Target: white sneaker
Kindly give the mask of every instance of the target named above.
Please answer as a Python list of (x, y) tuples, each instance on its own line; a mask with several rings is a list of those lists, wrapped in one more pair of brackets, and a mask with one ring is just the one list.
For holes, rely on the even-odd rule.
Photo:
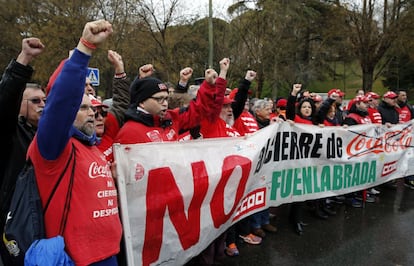
[(371, 188), (369, 191), (369, 193), (374, 194), (372, 195), (376, 195), (380, 194), (380, 191), (376, 190), (375, 188)]

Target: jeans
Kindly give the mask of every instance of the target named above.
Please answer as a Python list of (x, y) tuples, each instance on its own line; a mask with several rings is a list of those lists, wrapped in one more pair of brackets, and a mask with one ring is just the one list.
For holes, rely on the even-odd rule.
[(269, 209), (266, 209), (252, 215), (251, 216), (251, 225), (253, 229), (261, 228), (262, 225), (269, 224), (270, 222)]

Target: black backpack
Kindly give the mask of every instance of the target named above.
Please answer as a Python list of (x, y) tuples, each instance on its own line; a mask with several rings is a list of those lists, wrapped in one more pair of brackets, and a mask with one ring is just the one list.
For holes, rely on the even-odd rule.
[[(3, 242), (9, 252), (11, 261), (13, 261), (13, 265), (24, 265), (24, 257), (31, 244), (36, 240), (41, 239), (46, 237), (44, 223), (44, 216), (53, 197), (75, 153), (74, 145), (72, 143), (72, 151), (70, 157), (56, 183), (47, 201), (44, 209), (43, 209), (37, 185), (35, 172), (30, 157), (26, 162), (18, 177), (8, 213), (6, 219), (3, 236)], [(65, 206), (62, 221), (60, 228), (60, 233), (62, 236), (65, 227), (70, 204), (71, 193), (73, 185), (73, 181), (76, 159), (74, 158)]]

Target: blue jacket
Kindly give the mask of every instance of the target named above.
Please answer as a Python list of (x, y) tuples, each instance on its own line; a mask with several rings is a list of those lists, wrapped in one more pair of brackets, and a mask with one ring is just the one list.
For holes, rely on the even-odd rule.
[(27, 266), (51, 265), (62, 266), (73, 266), (74, 263), (67, 254), (64, 249), (65, 246), (63, 237), (57, 236), (52, 238), (46, 239), (36, 240), (30, 247), (26, 253), (25, 258), (24, 265)]

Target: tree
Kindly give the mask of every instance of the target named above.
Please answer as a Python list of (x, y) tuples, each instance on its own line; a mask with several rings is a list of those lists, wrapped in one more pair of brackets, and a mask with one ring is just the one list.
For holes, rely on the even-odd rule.
[[(354, 52), (358, 58), (362, 71), (363, 89), (371, 92), (373, 83), (381, 74), (384, 68), (390, 62), (383, 57), (389, 49), (398, 38), (405, 33), (405, 25), (400, 22), (409, 14), (410, 6), (410, 1), (396, 0), (383, 0), (381, 5), (373, 0), (362, 0), (362, 8), (360, 11), (356, 5), (351, 10), (347, 10), (349, 19), (348, 24), (351, 34), (350, 39), (353, 45), (352, 47)], [(376, 73), (373, 72), (377, 69)]]
[(414, 87), (414, 78), (412, 74), (414, 70), (414, 61), (410, 58), (408, 54), (399, 53), (399, 54), (393, 57), (387, 67), (383, 74), (384, 78), (383, 82), (384, 86), (392, 90), (404, 89), (405, 90), (412, 90)]
[[(303, 1), (295, 0), (291, 1), (279, 0), (275, 1), (265, 0), (258, 1), (240, 1), (229, 8), (230, 13), (240, 13), (231, 23), (236, 33), (231, 47), (238, 47), (235, 51), (241, 60), (238, 64), (251, 66), (258, 71), (258, 89), (256, 97), (274, 97), (282, 94), (286, 96), (293, 82), (300, 82), (306, 85), (313, 80), (322, 79), (326, 77), (325, 73), (333, 71), (329, 63), (341, 57), (345, 58), (346, 49), (342, 49), (345, 38), (340, 36), (345, 32), (341, 22), (341, 17), (334, 5), (320, 1)], [(256, 4), (254, 9), (249, 8), (246, 4), (247, 2)], [(261, 90), (272, 93), (264, 95)], [(337, 13), (334, 20), (332, 13)], [(262, 87), (270, 85), (270, 89)]]

